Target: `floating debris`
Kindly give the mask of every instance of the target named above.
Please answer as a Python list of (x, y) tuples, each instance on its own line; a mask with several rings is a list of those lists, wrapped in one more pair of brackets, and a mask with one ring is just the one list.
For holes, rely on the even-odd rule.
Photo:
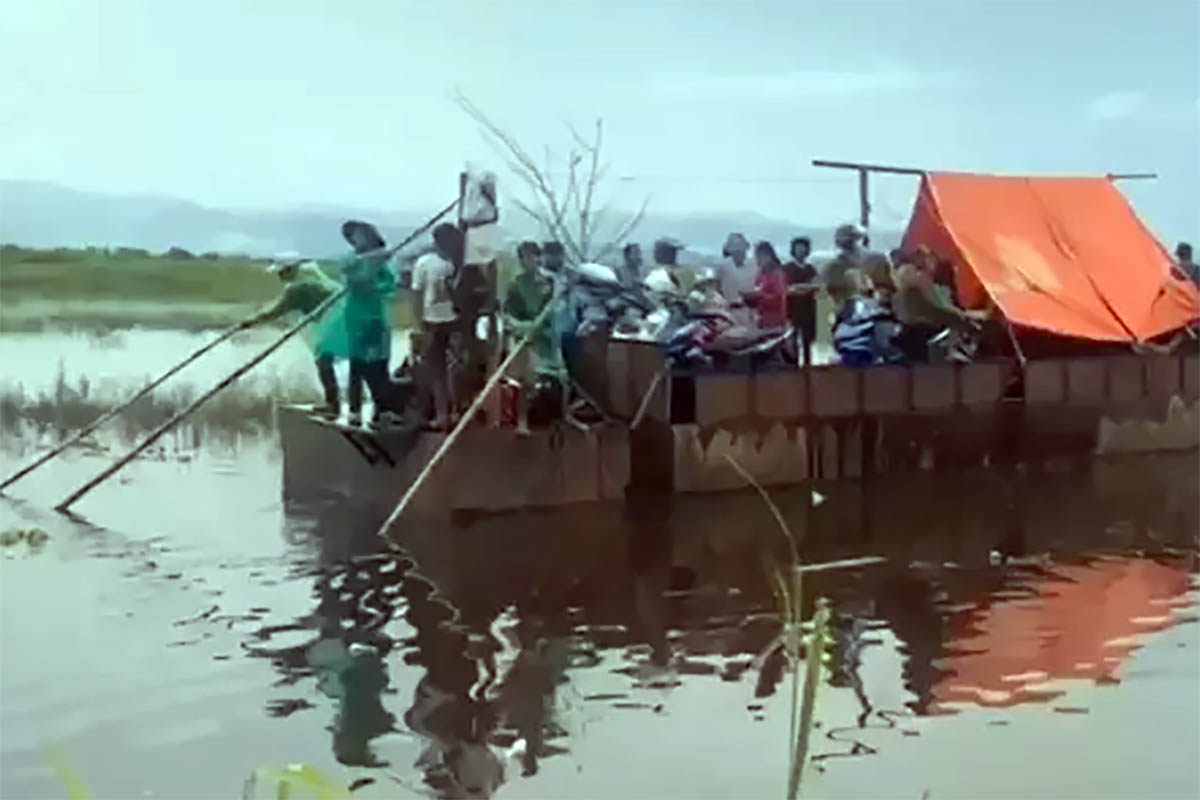
[(50, 538), (48, 533), (39, 528), (20, 529), (12, 528), (0, 532), (0, 546), (6, 550), (6, 556), (11, 557), (15, 555), (12, 551), (24, 545), (26, 555), (33, 554), (41, 551)]

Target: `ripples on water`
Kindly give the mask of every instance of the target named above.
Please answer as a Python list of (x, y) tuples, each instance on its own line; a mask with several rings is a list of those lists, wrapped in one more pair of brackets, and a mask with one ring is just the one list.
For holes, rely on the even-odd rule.
[[(80, 774), (100, 796), (232, 797), (249, 771), (265, 763), (308, 762), (362, 787), (355, 795), (776, 797), (786, 788), (790, 692), (782, 659), (758, 657), (780, 630), (767, 574), (787, 552), (769, 515), (753, 495), (665, 499), (661, 502), (486, 518), (458, 524), (403, 527), (404, 559), (385, 554), (373, 534), (377, 520), (313, 497), (281, 499), (278, 445), (269, 433), (215, 445), (184, 434), (80, 504), (93, 524), (68, 522), (41, 510), (104, 461), (86, 450), (53, 465), (0, 504), (3, 527), (39, 525), (52, 535), (44, 552), (4, 559), (0, 616), (0, 795), (16, 797), (63, 796), (36, 749), (41, 741), (61, 741)], [(1197, 467), (1194, 455), (1098, 463), (1027, 474), (926, 475), (882, 485), (822, 487), (829, 500), (811, 511), (801, 490), (775, 493), (811, 562), (864, 554), (888, 557), (882, 566), (812, 575), (805, 583), (805, 614), (819, 594), (834, 601), (836, 637), (817, 703), (813, 769), (802, 790), (811, 796), (1190, 796), (1200, 789), (1196, 599)], [(7, 473), (29, 454), (9, 452), (0, 464)]]

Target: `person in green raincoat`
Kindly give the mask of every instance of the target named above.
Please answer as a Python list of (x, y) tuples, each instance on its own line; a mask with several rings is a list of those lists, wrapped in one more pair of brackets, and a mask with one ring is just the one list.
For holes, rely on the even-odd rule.
[(396, 420), (395, 395), (389, 373), (392, 338), (392, 329), (387, 303), (396, 291), (397, 275), (389, 263), (391, 254), (385, 251), (386, 243), (374, 226), (358, 220), (349, 220), (342, 225), (342, 234), (355, 251), (342, 260), (341, 269), (347, 292), (344, 310), (345, 328), (349, 344), (350, 380), (348, 391), (351, 424), (358, 424), (361, 418), (362, 384), (366, 383), (375, 406), (374, 425)]
[[(296, 254), (285, 254), (276, 258), (270, 269), (284, 284), (284, 291), (272, 305), (241, 323), (241, 327), (248, 328), (291, 314), (308, 315), (341, 289), (340, 283), (323, 273), (315, 262), (303, 262)], [(343, 314), (344, 299), (335, 302), (305, 328), (302, 334), (314, 354), (318, 376), (324, 392), (325, 403), (319, 412), (325, 416), (335, 419), (340, 413), (340, 396), (334, 366), (335, 359), (349, 358), (349, 345)]]

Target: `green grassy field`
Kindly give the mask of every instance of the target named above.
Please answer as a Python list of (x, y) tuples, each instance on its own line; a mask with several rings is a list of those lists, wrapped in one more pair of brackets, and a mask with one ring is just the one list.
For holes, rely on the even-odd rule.
[[(48, 326), (104, 331), (137, 326), (142, 327), (199, 330), (227, 327), (275, 299), (281, 288), (279, 280), (267, 272), (269, 261), (216, 255), (186, 257), (154, 254), (132, 249), (68, 249), (38, 250), (6, 245), (0, 248), (0, 332), (36, 331)], [(410, 317), (408, 301), (401, 296), (393, 305), (393, 318), (398, 326), (405, 326)]]
[(129, 249), (67, 249), (37, 250), (5, 245), (0, 249), (0, 331), (33, 331), (49, 325), (103, 329), (136, 326), (200, 329), (224, 326), (242, 318), (271, 299), (279, 290), (279, 281), (266, 271), (266, 262), (247, 258), (166, 256)]
[(42, 300), (110, 300), (170, 302), (204, 302), (216, 304), (251, 304), (263, 302), (278, 290), (279, 281), (266, 271), (267, 261), (226, 257), (198, 257), (184, 258), (150, 254), (134, 250), (31, 250), (7, 245), (0, 249), (0, 286), (6, 302), (35, 298)]

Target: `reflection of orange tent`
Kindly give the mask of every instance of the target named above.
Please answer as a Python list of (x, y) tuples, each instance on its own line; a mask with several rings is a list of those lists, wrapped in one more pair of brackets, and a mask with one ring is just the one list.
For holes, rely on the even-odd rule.
[(1108, 682), (1118, 679), (1120, 665), (1138, 645), (1138, 636), (1170, 627), (1178, 618), (1172, 610), (1191, 603), (1186, 597), (1191, 577), (1183, 563), (1170, 565), (1138, 559), (1104, 559), (1088, 565), (1058, 567), (1028, 588), (1034, 591), (1029, 598), (999, 600), (964, 619), (949, 644), (955, 653), (938, 664), (947, 673), (934, 688), (935, 706), (964, 703), (991, 706), (1006, 706), (1049, 699), (1062, 693), (1051, 682), (1060, 679), (1081, 679)]
[(1144, 225), (1108, 178), (1028, 178), (933, 172), (923, 176), (914, 211), (903, 241), (905, 250), (923, 244), (958, 267), (958, 297), (965, 307), (983, 308), (990, 297), (1013, 325), (1098, 341), (1144, 341), (1175, 330), (1200, 317), (1200, 296), (1192, 283), (1172, 274), (1170, 255)]

